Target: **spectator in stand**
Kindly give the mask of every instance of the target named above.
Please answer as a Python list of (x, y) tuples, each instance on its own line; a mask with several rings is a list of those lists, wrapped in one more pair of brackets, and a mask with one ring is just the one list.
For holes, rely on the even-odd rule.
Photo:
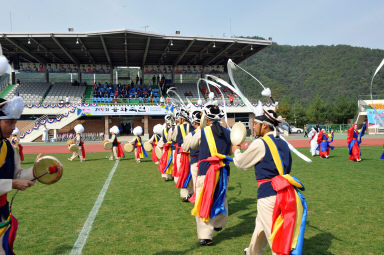
[(152, 80), (153, 85), (157, 84), (156, 83), (156, 77), (157, 76), (153, 75)]
[(160, 79), (159, 73), (156, 78), (156, 85), (159, 85)]
[(138, 75), (136, 77), (136, 85), (140, 84), (139, 83), (139, 81), (140, 79)]
[(230, 94), (229, 93), (229, 98), (230, 104), (233, 104), (234, 99), (232, 95)]

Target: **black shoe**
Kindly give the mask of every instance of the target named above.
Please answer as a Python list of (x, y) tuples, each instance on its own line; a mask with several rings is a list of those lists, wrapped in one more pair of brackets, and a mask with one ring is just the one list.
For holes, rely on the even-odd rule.
[(222, 230), (222, 227), (217, 227), (213, 229), (215, 230), (213, 231), (218, 231), (218, 232)]
[(209, 246), (213, 245), (213, 241), (209, 239), (202, 239), (204, 240), (200, 240), (200, 246)]

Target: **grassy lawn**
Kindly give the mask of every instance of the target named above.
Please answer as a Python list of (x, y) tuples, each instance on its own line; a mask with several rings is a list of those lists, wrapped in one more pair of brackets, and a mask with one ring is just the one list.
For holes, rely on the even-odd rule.
[[(253, 231), (256, 212), (256, 203), (257, 187), (253, 170), (241, 171), (232, 166), (228, 192), (229, 210), (230, 214), (227, 227), (214, 235), (215, 245), (210, 247), (199, 247), (196, 232), (195, 219), (189, 214), (193, 204), (181, 202), (178, 191), (173, 182), (164, 182), (153, 163), (148, 159), (140, 164), (134, 163), (132, 152), (128, 158), (120, 161), (82, 253), (85, 254), (242, 254), (242, 250), (248, 246)], [(294, 157), (292, 174), (298, 177), (306, 187), (305, 195), (308, 203), (309, 211), (304, 247), (304, 254), (384, 254), (384, 194), (383, 190), (384, 178), (384, 162), (379, 160), (383, 147), (362, 147), (363, 161), (359, 163), (349, 162), (346, 148), (336, 148), (329, 159), (314, 158), (313, 163), (308, 164)], [(114, 163), (106, 159), (107, 153), (88, 154), (86, 163), (66, 161), (68, 154), (55, 155), (63, 162), (65, 168), (63, 177), (57, 184), (45, 185), (38, 183), (27, 191), (19, 192), (14, 203), (13, 212), (20, 224), (15, 245), (15, 254), (69, 254)], [(35, 157), (28, 155), (23, 167), (31, 166)], [(302, 151), (309, 155), (305, 147)]]

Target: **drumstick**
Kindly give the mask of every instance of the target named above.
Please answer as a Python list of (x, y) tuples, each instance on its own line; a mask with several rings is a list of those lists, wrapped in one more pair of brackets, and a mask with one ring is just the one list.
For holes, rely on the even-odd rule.
[(30, 181), (35, 181), (35, 180), (40, 178), (48, 174), (53, 174), (58, 172), (58, 167), (56, 165), (48, 167), (48, 171), (33, 179)]

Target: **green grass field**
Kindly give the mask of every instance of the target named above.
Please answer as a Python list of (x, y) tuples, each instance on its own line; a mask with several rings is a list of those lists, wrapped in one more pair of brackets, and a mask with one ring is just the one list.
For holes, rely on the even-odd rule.
[[(120, 161), (95, 221), (82, 254), (242, 254), (243, 249), (248, 246), (253, 231), (256, 212), (256, 201), (257, 187), (253, 170), (241, 171), (232, 166), (228, 192), (229, 212), (228, 226), (214, 235), (215, 245), (210, 247), (199, 247), (196, 232), (195, 219), (189, 214), (193, 204), (180, 202), (179, 193), (173, 182), (163, 182), (154, 164), (148, 159), (140, 164), (134, 163), (132, 152), (128, 158)], [(382, 152), (382, 147), (362, 147), (362, 162), (358, 163), (347, 161), (347, 148), (336, 148), (329, 159), (314, 158), (313, 164), (307, 164), (294, 156), (292, 175), (297, 176), (306, 186), (305, 194), (308, 204), (308, 219), (304, 245), (304, 254), (384, 254), (384, 194), (383, 190), (384, 178), (384, 162), (378, 159)], [(88, 154), (86, 163), (66, 161), (68, 154), (55, 155), (64, 163), (65, 172), (60, 182), (52, 185), (38, 184), (26, 191), (18, 193), (12, 211), (19, 221), (18, 235), (15, 244), (15, 254), (69, 254), (96, 200), (103, 185), (115, 162), (106, 159), (107, 153)], [(28, 167), (32, 165), (35, 156), (28, 155), (22, 167)], [(307, 154), (308, 149), (300, 149)]]

